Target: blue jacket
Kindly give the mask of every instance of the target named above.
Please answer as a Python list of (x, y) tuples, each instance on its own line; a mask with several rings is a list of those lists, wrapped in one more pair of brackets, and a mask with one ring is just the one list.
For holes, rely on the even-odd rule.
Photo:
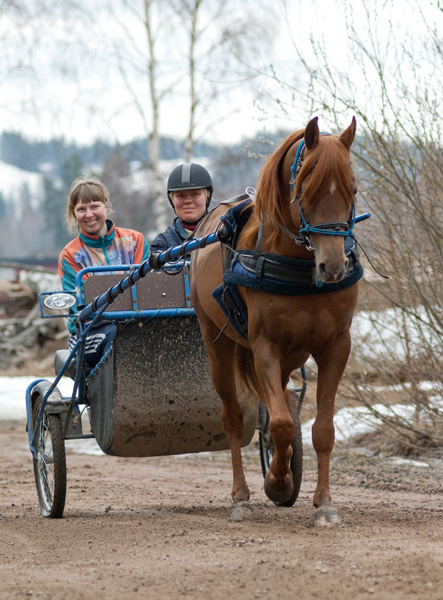
[(188, 231), (182, 226), (178, 217), (176, 217), (172, 226), (168, 227), (164, 232), (157, 235), (150, 246), (151, 253), (160, 253), (172, 247), (181, 245), (190, 235)]

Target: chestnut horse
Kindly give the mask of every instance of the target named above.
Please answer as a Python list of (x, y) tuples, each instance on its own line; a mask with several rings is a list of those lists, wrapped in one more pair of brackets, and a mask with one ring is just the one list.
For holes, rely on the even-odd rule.
[[(313, 499), (316, 525), (332, 525), (340, 522), (339, 512), (332, 505), (329, 483), (329, 461), (334, 442), (334, 398), (351, 349), (350, 327), (358, 295), (358, 284), (333, 289), (347, 274), (348, 261), (344, 248), (344, 238), (352, 233), (356, 184), (351, 165), (350, 148), (355, 136), (356, 122), (354, 117), (349, 127), (339, 136), (320, 134), (316, 117), (304, 129), (292, 133), (266, 162), (260, 174), (252, 214), (238, 237), (236, 249), (253, 250), (259, 245), (260, 254), (269, 253), (292, 259), (315, 260), (312, 286), (327, 284), (328, 292), (311, 295), (284, 295), (243, 287), (237, 288), (248, 312), (247, 340), (243, 338), (231, 324), (226, 325), (226, 317), (210, 293), (223, 281), (223, 253), (218, 243), (193, 253), (191, 259), (191, 296), (208, 352), (210, 371), (214, 386), (222, 401), (222, 422), (230, 445), (233, 471), (232, 504), (229, 519), (237, 521), (252, 518), (250, 495), (242, 466), (241, 447), (243, 421), (241, 408), (237, 400), (237, 389), (245, 389), (266, 406), (269, 413), (269, 428), (274, 445), (274, 454), (264, 482), (265, 493), (274, 502), (283, 503), (290, 497), (294, 489), (290, 464), (295, 428), (290, 406), (291, 396), (287, 387), (292, 372), (301, 367), (311, 355), (318, 366), (317, 415), (312, 428), (312, 437), (318, 463), (317, 484)], [(229, 206), (219, 205), (200, 224), (196, 235), (201, 236), (214, 230)], [(297, 153), (303, 147), (304, 156), (300, 160)]]

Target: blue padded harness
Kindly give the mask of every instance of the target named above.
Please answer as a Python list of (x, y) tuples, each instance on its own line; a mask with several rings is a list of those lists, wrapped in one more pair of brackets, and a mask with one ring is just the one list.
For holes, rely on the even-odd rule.
[(345, 238), (345, 252), (348, 259), (348, 273), (339, 283), (326, 283), (318, 285), (315, 275), (315, 260), (294, 259), (266, 253), (257, 254), (251, 250), (237, 250), (233, 248), (240, 232), (252, 213), (252, 201), (245, 201), (229, 210), (223, 217), (223, 223), (230, 231), (229, 237), (224, 239), (226, 250), (225, 270), (222, 284), (213, 290), (212, 294), (231, 323), (238, 333), (247, 339), (247, 310), (238, 291), (237, 285), (264, 292), (283, 295), (314, 295), (337, 291), (355, 284), (363, 275), (363, 269), (360, 263), (357, 247), (353, 238), (349, 236)]

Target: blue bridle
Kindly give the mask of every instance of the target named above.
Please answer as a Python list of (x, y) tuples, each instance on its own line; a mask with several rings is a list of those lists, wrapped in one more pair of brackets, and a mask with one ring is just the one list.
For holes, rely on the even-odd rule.
[[(292, 198), (291, 204), (296, 200), (301, 224), (304, 226), (299, 229), (299, 238), (293, 237), (294, 241), (300, 245), (304, 245), (311, 249), (309, 234), (314, 233), (325, 235), (348, 237), (352, 237), (355, 222), (369, 217), (362, 215), (356, 219), (355, 214), (355, 205), (352, 206), (350, 217), (348, 221), (341, 221), (322, 223), (312, 226), (308, 223), (303, 213), (300, 203), (299, 193)], [(294, 191), (296, 179), (303, 164), (305, 145), (304, 139), (302, 139), (297, 150), (293, 164), (291, 167), (292, 178), (290, 190), (291, 197)], [(286, 229), (279, 226), (282, 230), (287, 231)], [(320, 134), (323, 135), (331, 135), (329, 134)]]

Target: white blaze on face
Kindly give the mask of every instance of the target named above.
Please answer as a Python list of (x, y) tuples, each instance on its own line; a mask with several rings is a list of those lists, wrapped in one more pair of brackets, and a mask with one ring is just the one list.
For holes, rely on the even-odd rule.
[(329, 190), (331, 195), (333, 195), (337, 189), (337, 186), (335, 181), (333, 181), (330, 186), (330, 188)]

